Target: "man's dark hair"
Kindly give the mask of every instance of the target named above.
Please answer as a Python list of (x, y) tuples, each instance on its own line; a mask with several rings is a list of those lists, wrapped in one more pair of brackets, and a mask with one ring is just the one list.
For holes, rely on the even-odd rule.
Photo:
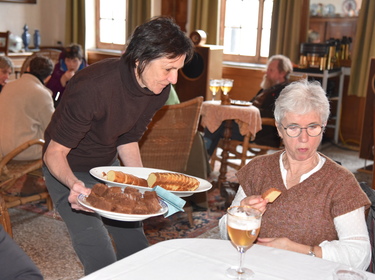
[(30, 66), (29, 64), (30, 69), (29, 73), (32, 74), (37, 77), (42, 81), (50, 75), (51, 75), (54, 67), (53, 62), (48, 58), (44, 56), (38, 55), (37, 54), (30, 62)]
[(81, 45), (77, 44), (72, 44), (67, 47), (66, 47), (64, 51), (63, 51), (65, 55), (64, 57), (66, 58), (73, 59), (75, 58), (82, 59), (84, 58), (83, 51)]
[(171, 59), (186, 55), (185, 63), (191, 60), (194, 52), (192, 41), (171, 18), (163, 16), (151, 18), (152, 19), (136, 28), (131, 36), (124, 54), (126, 63), (127, 61), (131, 66), (135, 67), (137, 62), (139, 63), (137, 69), (138, 76), (142, 74), (145, 68), (145, 66), (153, 60), (164, 57)]

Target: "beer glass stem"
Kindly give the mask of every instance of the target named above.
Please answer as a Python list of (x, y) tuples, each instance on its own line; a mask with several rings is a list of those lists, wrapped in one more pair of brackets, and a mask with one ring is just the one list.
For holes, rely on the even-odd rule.
[(238, 270), (237, 269), (238, 274), (243, 274), (244, 272), (242, 268), (243, 268), (243, 258), (246, 251), (245, 251), (243, 247), (239, 247), (240, 258)]

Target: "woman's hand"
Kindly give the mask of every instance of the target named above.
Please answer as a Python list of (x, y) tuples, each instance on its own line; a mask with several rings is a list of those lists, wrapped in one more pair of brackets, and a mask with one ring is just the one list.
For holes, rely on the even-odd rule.
[(249, 196), (245, 198), (241, 201), (241, 206), (249, 206), (254, 208), (257, 209), (263, 213), (265, 212), (267, 203), (267, 200), (265, 200), (259, 195), (252, 195), (254, 196)]
[(290, 239), (286, 238), (282, 237), (284, 238), (258, 238), (256, 243), (259, 245), (261, 245), (276, 248), (280, 249), (289, 250), (293, 251), (293, 247), (294, 241), (293, 243)]
[(93, 212), (93, 211), (87, 208), (82, 206), (78, 201), (78, 195), (81, 194), (88, 195), (91, 193), (91, 189), (85, 187), (84, 183), (82, 181), (78, 180), (73, 185), (70, 191), (70, 193), (68, 199), (71, 205), (71, 208), (77, 210), (81, 210), (89, 212)]
[[(310, 251), (310, 245), (308, 245), (297, 243), (285, 237), (281, 237), (283, 238), (258, 238), (256, 242), (256, 244), (275, 248), (287, 250), (299, 253), (306, 254)], [(322, 258), (322, 250), (320, 246), (314, 246), (313, 249), (316, 257)]]

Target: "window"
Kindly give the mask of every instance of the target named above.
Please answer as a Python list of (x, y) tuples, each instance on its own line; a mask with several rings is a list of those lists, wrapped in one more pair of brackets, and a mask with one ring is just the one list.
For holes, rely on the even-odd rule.
[(126, 5), (127, 1), (123, 0), (96, 0), (96, 32), (97, 30), (96, 39), (96, 44), (97, 48), (106, 49), (123, 50), (126, 42)]
[(220, 44), (224, 46), (224, 60), (229, 61), (257, 63), (265, 63), (269, 55), (269, 49), (271, 26), (272, 16), (273, 0), (224, 0), (222, 8), (222, 23), (220, 27)]

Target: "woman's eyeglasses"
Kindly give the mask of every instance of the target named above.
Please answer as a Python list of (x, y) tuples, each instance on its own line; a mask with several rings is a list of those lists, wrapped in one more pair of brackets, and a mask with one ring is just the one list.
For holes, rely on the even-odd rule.
[(282, 124), (279, 125), (285, 130), (287, 135), (292, 138), (295, 138), (301, 135), (303, 129), (305, 129), (307, 133), (310, 137), (316, 137), (320, 135), (324, 130), (325, 126), (324, 126), (317, 124), (312, 124), (305, 127), (304, 128), (298, 125), (294, 125), (294, 124), (286, 126), (285, 128)]

